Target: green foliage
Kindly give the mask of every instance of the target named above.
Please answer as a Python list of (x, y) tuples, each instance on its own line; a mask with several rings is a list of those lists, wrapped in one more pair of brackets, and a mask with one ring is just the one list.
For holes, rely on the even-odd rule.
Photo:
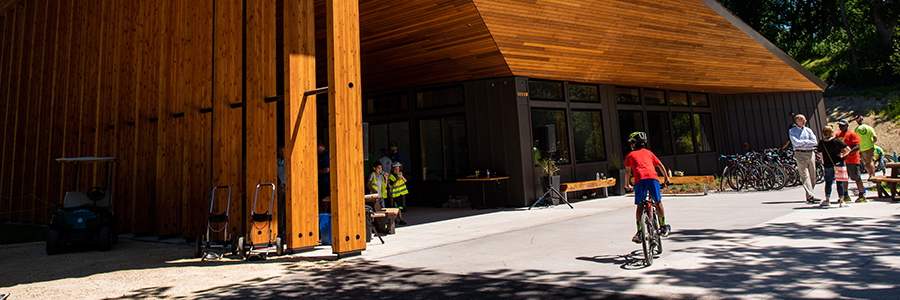
[(545, 159), (540, 161), (539, 167), (541, 171), (542, 176), (546, 177), (555, 176), (557, 175), (560, 169), (559, 169), (554, 160), (550, 159)]
[(896, 93), (892, 98), (888, 100), (887, 104), (884, 108), (879, 114), (886, 117), (891, 120), (895, 122), (900, 122), (900, 93)]

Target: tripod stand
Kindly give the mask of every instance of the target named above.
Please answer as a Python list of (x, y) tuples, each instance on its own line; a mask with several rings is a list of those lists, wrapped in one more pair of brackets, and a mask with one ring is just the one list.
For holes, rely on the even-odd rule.
[(567, 200), (566, 196), (558, 191), (552, 186), (550, 186), (547, 192), (546, 192), (531, 205), (528, 210), (529, 210), (539, 203), (549, 194), (554, 193), (559, 197), (572, 209), (574, 209), (574, 208)]

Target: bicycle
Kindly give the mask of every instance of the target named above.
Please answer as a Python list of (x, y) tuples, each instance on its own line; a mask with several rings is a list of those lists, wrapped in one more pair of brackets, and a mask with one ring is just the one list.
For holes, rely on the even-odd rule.
[[(654, 255), (660, 255), (663, 251), (661, 238), (662, 236), (661, 231), (658, 221), (658, 217), (655, 206), (648, 196), (639, 204), (644, 207), (641, 217), (641, 235), (645, 266), (649, 266), (652, 265)], [(666, 187), (672, 184), (662, 184)]]

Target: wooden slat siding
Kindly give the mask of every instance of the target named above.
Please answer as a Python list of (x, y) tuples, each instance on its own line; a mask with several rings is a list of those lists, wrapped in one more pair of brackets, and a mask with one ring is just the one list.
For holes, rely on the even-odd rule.
[(41, 120), (38, 128), (36, 150), (38, 151), (35, 167), (36, 173), (35, 182), (36, 194), (43, 202), (39, 202), (43, 208), (36, 210), (36, 222), (49, 223), (50, 217), (53, 210), (55, 191), (54, 187), (55, 181), (55, 162), (51, 156), (51, 143), (53, 132), (53, 110), (55, 105), (53, 96), (54, 78), (56, 72), (55, 67), (57, 55), (57, 40), (59, 0), (46, 0), (47, 9), (45, 17), (46, 23), (44, 38), (44, 59), (41, 77), (42, 86), (38, 98), (41, 102), (38, 119)]
[[(276, 111), (276, 103), (266, 103), (264, 98), (276, 96), (275, 18), (275, 0), (256, 0), (246, 2), (244, 21), (246, 33), (245, 40), (246, 74), (245, 78), (246, 94), (244, 110), (246, 118), (245, 125), (246, 138), (245, 145), (246, 168), (247, 208), (252, 207), (256, 184), (265, 183), (276, 183)], [(269, 212), (276, 216), (277, 206), (270, 207), (271, 191), (269, 187), (260, 188), (255, 209), (258, 213)], [(272, 237), (264, 230), (252, 230), (250, 239), (255, 243), (265, 243), (277, 237), (277, 216), (271, 221)]]
[(157, 162), (157, 141), (159, 122), (150, 122), (150, 118), (157, 118), (160, 95), (160, 63), (162, 32), (162, 19), (161, 2), (154, 0), (145, 0), (140, 3), (138, 58), (138, 70), (137, 111), (136, 165), (135, 188), (136, 202), (134, 208), (133, 232), (139, 234), (150, 233), (155, 229), (157, 192), (156, 168)]
[[(72, 39), (71, 32), (73, 0), (58, 0), (58, 29), (56, 33), (57, 44), (55, 48), (56, 52), (56, 58), (54, 62), (54, 77), (52, 89), (52, 96), (54, 103), (52, 115), (52, 133), (49, 147), (51, 159), (64, 157), (64, 150), (66, 142), (66, 135), (70, 134), (68, 128), (68, 108), (71, 102), (68, 97), (71, 66), (71, 45)], [(56, 193), (62, 190), (62, 181), (58, 187), (57, 182), (59, 175), (59, 169), (55, 161), (50, 161), (50, 167), (52, 171), (50, 186), (54, 204), (61, 203), (63, 192)]]
[[(119, 62), (121, 50), (120, 40), (121, 36), (120, 23), (120, 8), (119, 1), (113, 0), (103, 0), (101, 14), (101, 34), (102, 40), (100, 50), (100, 81), (98, 113), (97, 144), (96, 154), (101, 157), (119, 157), (118, 134), (124, 126), (118, 126), (119, 111), (118, 107), (122, 100), (119, 96), (119, 82), (121, 66)], [(98, 164), (97, 185), (102, 186), (108, 185), (109, 192), (113, 194), (114, 208), (116, 212), (122, 212), (124, 198), (116, 197), (122, 195), (116, 182), (117, 177), (131, 176), (121, 172), (123, 163), (121, 160), (111, 165), (108, 184), (105, 178), (106, 174), (105, 164)], [(117, 214), (120, 224), (123, 223), (121, 214)], [(126, 226), (118, 225), (122, 228)]]
[[(68, 62), (69, 66), (66, 93), (63, 98), (67, 105), (66, 109), (63, 115), (66, 120), (66, 131), (64, 135), (64, 140), (62, 157), (79, 157), (80, 131), (81, 127), (80, 120), (81, 103), (80, 99), (81, 91), (80, 84), (83, 80), (84, 75), (82, 70), (84, 35), (84, 14), (86, 2), (76, 0), (71, 3), (70, 28), (70, 50)], [(76, 176), (74, 164), (64, 165), (61, 185), (61, 191), (70, 191), (78, 188), (72, 185), (72, 179)], [(85, 180), (78, 180), (83, 186)], [(79, 170), (80, 174), (85, 172)], [(62, 192), (63, 197), (66, 192)]]
[[(8, 117), (12, 107), (11, 105), (12, 99), (9, 98), (11, 65), (11, 50), (14, 39), (13, 29), (15, 22), (15, 15), (12, 11), (2, 10), (0, 14), (4, 17), (3, 22), (3, 28), (0, 32), (0, 110), (0, 124), (5, 128), (9, 128)], [(8, 219), (10, 210), (9, 208), (10, 200), (6, 198), (8, 186), (5, 182), (10, 178), (6, 171), (8, 166), (5, 158), (0, 164), (0, 220), (4, 219)], [(1, 130), (0, 135), (0, 157), (6, 157), (7, 151), (7, 146), (11, 144), (11, 139), (10, 130)]]
[(28, 110), (30, 103), (27, 99), (30, 70), (31, 53), (33, 32), (33, 5), (25, 5), (17, 8), (17, 24), (20, 36), (18, 40), (21, 46), (19, 51), (21, 60), (18, 64), (18, 69), (14, 76), (17, 76), (15, 91), (15, 101), (19, 102), (14, 123), (15, 127), (15, 138), (12, 156), (7, 156), (13, 163), (11, 180), (12, 185), (13, 211), (12, 220), (22, 221), (26, 208), (25, 202), (32, 200), (27, 198), (23, 186), (23, 176), (26, 171), (24, 161), (25, 154), (26, 134), (28, 114)]
[(28, 102), (30, 102), (28, 124), (25, 162), (26, 176), (21, 179), (25, 188), (25, 194), (32, 195), (28, 204), (28, 211), (24, 219), (30, 222), (48, 222), (39, 215), (50, 208), (45, 204), (46, 199), (43, 192), (43, 181), (38, 185), (37, 177), (43, 178), (45, 173), (37, 168), (42, 154), (47, 148), (41, 146), (38, 141), (44, 137), (41, 133), (41, 129), (47, 121), (41, 117), (46, 110), (46, 100), (43, 96), (44, 89), (44, 73), (53, 70), (45, 70), (47, 63), (46, 54), (47, 0), (34, 0), (34, 20), (32, 24), (34, 28), (31, 73), (30, 77)]
[(213, 15), (213, 0), (194, 0), (188, 2), (186, 14), (189, 41), (186, 46), (186, 61), (189, 65), (187, 74), (189, 82), (187, 86), (190, 93), (184, 104), (185, 121), (184, 164), (183, 173), (185, 184), (184, 192), (183, 227), (182, 236), (189, 238), (204, 234), (208, 214), (211, 183), (211, 117), (210, 113), (201, 114), (200, 110), (212, 107), (212, 103)]
[(38, 107), (34, 97), (34, 91), (36, 68), (38, 68), (40, 59), (37, 48), (37, 41), (41, 39), (41, 34), (39, 30), (38, 20), (40, 5), (35, 1), (26, 2), (27, 15), (26, 13), (25, 60), (21, 76), (23, 76), (21, 83), (22, 92), (20, 92), (21, 101), (27, 102), (24, 111), (25, 115), (20, 115), (19, 126), (24, 126), (21, 137), (21, 151), (17, 155), (17, 165), (21, 164), (21, 171), (15, 180), (17, 185), (21, 188), (18, 193), (24, 197), (20, 200), (22, 205), (21, 221), (32, 222), (36, 201), (34, 193), (34, 165), (35, 155), (34, 146), (36, 125), (34, 115)]
[(120, 161), (116, 165), (116, 175), (113, 181), (115, 188), (114, 192), (116, 204), (116, 209), (120, 222), (119, 231), (133, 231), (133, 227), (136, 201), (136, 167), (138, 163), (135, 158), (136, 150), (136, 126), (129, 124), (135, 124), (137, 120), (137, 108), (136, 104), (138, 81), (138, 49), (140, 4), (136, 1), (119, 1), (120, 23), (118, 33), (121, 42), (118, 47), (120, 52), (118, 84), (118, 96), (117, 118), (115, 123), (117, 134), (117, 157)]
[(286, 197), (290, 200), (286, 203), (287, 219), (286, 234), (287, 238), (286, 245), (292, 249), (312, 247), (318, 245), (319, 236), (318, 225), (318, 196), (317, 173), (309, 170), (317, 170), (317, 144), (316, 96), (306, 97), (303, 93), (316, 87), (316, 70), (314, 10), (314, 0), (285, 0), (283, 9), (284, 29), (284, 97), (286, 176)]
[[(641, 2), (623, 1), (586, 1), (567, 3), (574, 6), (537, 2), (527, 3), (512, 0), (496, 1), (475, 0), (474, 3), (513, 73), (519, 76), (565, 80), (577, 79), (582, 81), (623, 85), (639, 85), (651, 82), (661, 88), (696, 91), (700, 89), (721, 93), (788, 90), (820, 90), (815, 85), (700, 1), (670, 1), (650, 5)], [(645, 47), (649, 45), (668, 45), (665, 47)], [(660, 56), (668, 59), (656, 61)], [(656, 60), (648, 65), (647, 60)]]
[(364, 250), (366, 246), (364, 215), (363, 182), (359, 176), (365, 172), (362, 167), (363, 155), (361, 129), (362, 116), (359, 31), (359, 7), (356, 1), (326, 0), (328, 49), (328, 93), (330, 149), (331, 159), (331, 200), (333, 242), (332, 249), (334, 253), (345, 253)]
[[(472, 1), (456, 0), (440, 2), (425, 0), (407, 1), (360, 1), (360, 24), (365, 24), (360, 28), (361, 58), (365, 67), (362, 75), (366, 81), (367, 91), (386, 90), (401, 87), (508, 76), (512, 75), (479, 15)], [(316, 0), (316, 20), (317, 52), (322, 53), (326, 50), (325, 9), (324, 0)], [(319, 82), (326, 82), (326, 61), (323, 55), (317, 60)], [(430, 70), (443, 70), (436, 73)]]
[(181, 162), (182, 163), (183, 118), (175, 118), (174, 114), (183, 112), (183, 104), (186, 87), (183, 82), (184, 74), (184, 55), (183, 40), (185, 28), (184, 23), (184, 1), (178, 0), (169, 0), (161, 2), (162, 34), (159, 62), (160, 70), (160, 82), (158, 104), (158, 122), (156, 179), (158, 192), (155, 205), (156, 209), (154, 234), (165, 235), (180, 234), (181, 214), (179, 210), (182, 206), (182, 191), (183, 187)]
[[(83, 51), (84, 59), (82, 66), (83, 70), (83, 81), (81, 85), (81, 114), (79, 146), (79, 156), (97, 156), (99, 102), (100, 60), (102, 5), (101, 1), (88, 1), (84, 17), (85, 26)], [(102, 168), (100, 164), (81, 165), (79, 185), (79, 190), (84, 191), (92, 187), (103, 185), (98, 179), (98, 170)]]
[(230, 104), (242, 102), (242, 29), (243, 11), (242, 2), (215, 2), (214, 26), (213, 105), (213, 137), (212, 150), (213, 186), (227, 185), (233, 187), (229, 226), (238, 233), (246, 233), (244, 221), (246, 217), (243, 204), (244, 187), (242, 181), (242, 113), (243, 108), (232, 108)]

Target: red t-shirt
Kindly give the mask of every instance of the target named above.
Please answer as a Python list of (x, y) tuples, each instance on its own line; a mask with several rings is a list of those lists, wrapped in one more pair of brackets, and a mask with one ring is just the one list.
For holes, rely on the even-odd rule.
[[(834, 137), (840, 140), (845, 144), (852, 149), (855, 145), (856, 146), (860, 145), (860, 140), (859, 136), (855, 133), (849, 130), (846, 132), (837, 131), (839, 132)], [(860, 157), (859, 150), (850, 155), (845, 158), (845, 163), (850, 164), (860, 164)]]
[(658, 179), (658, 175), (656, 171), (655, 167), (661, 164), (660, 160), (649, 150), (645, 149), (630, 151), (625, 160), (625, 166), (633, 169), (635, 180), (637, 182), (643, 179)]

